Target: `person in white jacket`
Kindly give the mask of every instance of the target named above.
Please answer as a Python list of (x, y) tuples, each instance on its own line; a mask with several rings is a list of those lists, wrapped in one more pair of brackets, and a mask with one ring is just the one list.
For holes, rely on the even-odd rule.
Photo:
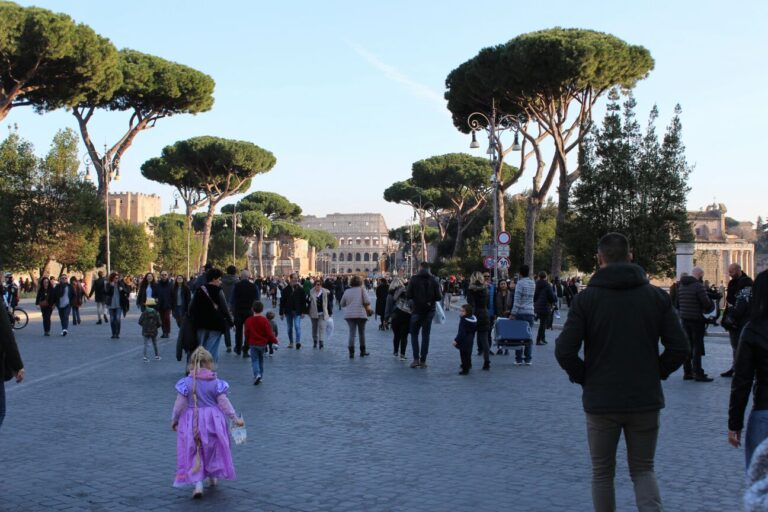
[(362, 286), (362, 279), (358, 276), (353, 276), (350, 280), (350, 288), (345, 291), (340, 303), (340, 307), (344, 309), (344, 317), (349, 327), (349, 332), (348, 345), (350, 358), (354, 358), (355, 346), (355, 331), (357, 330), (360, 340), (360, 358), (369, 355), (366, 350), (365, 333), (365, 327), (369, 315), (370, 307), (370, 300), (367, 295), (367, 293)]
[(329, 304), (330, 296), (329, 290), (325, 289), (321, 278), (316, 278), (313, 288), (309, 292), (307, 297), (308, 305), (308, 312), (311, 320), (312, 328), (313, 348), (323, 349), (325, 339), (326, 321), (330, 316)]

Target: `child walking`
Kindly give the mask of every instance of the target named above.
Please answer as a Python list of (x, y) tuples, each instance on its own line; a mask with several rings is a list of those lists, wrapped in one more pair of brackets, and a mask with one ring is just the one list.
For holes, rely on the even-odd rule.
[(144, 338), (144, 343), (143, 360), (145, 363), (149, 362), (147, 355), (148, 346), (151, 340), (154, 351), (156, 361), (161, 359), (158, 350), (157, 341), (156, 341), (159, 328), (161, 324), (161, 319), (159, 313), (154, 307), (157, 304), (154, 298), (146, 298), (145, 308), (140, 317), (138, 322), (142, 329), (142, 335)]
[(173, 409), (171, 429), (177, 432), (177, 467), (174, 487), (194, 486), (193, 498), (201, 498), (203, 494), (203, 483), (206, 478), (211, 486), (217, 485), (219, 479), (234, 480), (236, 477), (231, 455), (229, 435), (226, 418), (230, 418), (237, 426), (244, 426), (243, 419), (236, 417), (234, 409), (226, 395), (230, 384), (217, 378), (212, 355), (202, 347), (198, 347), (190, 357), (190, 374), (178, 381), (175, 387), (177, 395)]
[(461, 365), (460, 375), (467, 375), (471, 367), (471, 360), (473, 340), (477, 329), (477, 320), (473, 313), (472, 305), (466, 304), (461, 306), (459, 313), (460, 319), (457, 336), (452, 344), (460, 351)]
[[(275, 337), (279, 337), (278, 330), (278, 325), (275, 319), (275, 315), (274, 311), (270, 311), (266, 313), (266, 317), (269, 321), (269, 323)], [(269, 357), (272, 357), (274, 352), (273, 343), (268, 341), (268, 351)]]
[(268, 343), (278, 344), (278, 340), (274, 334), (269, 321), (263, 314), (264, 305), (259, 301), (255, 301), (252, 308), (254, 315), (246, 319), (244, 326), (244, 333), (246, 342), (250, 347), (250, 351), (254, 380), (254, 385), (259, 385), (262, 380), (264, 365), (264, 353)]

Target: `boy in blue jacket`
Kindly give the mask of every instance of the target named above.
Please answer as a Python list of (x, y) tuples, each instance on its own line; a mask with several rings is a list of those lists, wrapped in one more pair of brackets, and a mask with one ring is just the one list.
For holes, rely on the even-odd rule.
[(472, 305), (467, 304), (463, 304), (459, 310), (460, 319), (458, 331), (453, 344), (460, 352), (461, 364), (461, 368), (460, 375), (467, 375), (471, 367), (471, 360), (473, 341), (477, 328), (477, 320), (473, 313)]

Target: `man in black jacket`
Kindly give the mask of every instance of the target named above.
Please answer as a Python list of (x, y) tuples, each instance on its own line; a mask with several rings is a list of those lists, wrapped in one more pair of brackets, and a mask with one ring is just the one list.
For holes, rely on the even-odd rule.
[(53, 296), (54, 304), (57, 308), (62, 329), (61, 335), (65, 337), (68, 333), (69, 316), (74, 300), (75, 300), (73, 287), (69, 283), (69, 281), (66, 275), (61, 275), (59, 283), (54, 287)]
[[(662, 511), (662, 505), (654, 470), (654, 458), (659, 426), (660, 410), (665, 406), (661, 383), (684, 362), (689, 352), (689, 344), (668, 294), (650, 284), (642, 268), (630, 262), (631, 257), (626, 237), (617, 233), (609, 233), (600, 240), (598, 247), (599, 270), (594, 274), (587, 288), (576, 296), (562, 332), (556, 341), (556, 358), (571, 380), (583, 386), (583, 405), (587, 420), (587, 432), (593, 467), (592, 492), (595, 510), (615, 510), (614, 478), (616, 449), (622, 431), (626, 441), (630, 474), (634, 484), (638, 509), (644, 511)], [(666, 349), (659, 355), (659, 338)], [(584, 360), (578, 355), (584, 342)]]
[(169, 338), (171, 327), (171, 314), (173, 307), (173, 282), (169, 279), (169, 275), (167, 271), (162, 271), (156, 287), (157, 298), (156, 296), (157, 305), (157, 309), (161, 317), (162, 331), (161, 338)]
[(709, 313), (714, 309), (714, 305), (709, 298), (702, 280), (704, 272), (700, 267), (695, 267), (692, 271), (692, 275), (682, 277), (679, 283), (677, 297), (679, 313), (691, 346), (691, 356), (684, 362), (684, 379), (700, 382), (713, 382), (712, 378), (706, 375), (702, 367), (702, 358), (704, 354), (705, 314)]
[(104, 322), (105, 323), (109, 323), (109, 319), (107, 315), (106, 300), (106, 284), (103, 271), (97, 271), (97, 280), (94, 280), (91, 290), (88, 296), (90, 298), (95, 296), (94, 301), (97, 307), (97, 324), (102, 324), (102, 317)]
[(290, 284), (283, 289), (280, 302), (279, 312), (281, 320), (285, 318), (287, 322), (287, 329), (289, 340), (288, 348), (294, 348), (294, 330), (295, 332), (295, 347), (298, 351), (301, 347), (301, 321), (304, 317), (306, 306), (306, 296), (302, 287), (299, 283), (297, 273), (290, 274)]
[(256, 300), (260, 300), (260, 291), (257, 285), (250, 281), (250, 273), (247, 269), (240, 272), (240, 280), (234, 285), (232, 302), (235, 325), (235, 345), (234, 352), (240, 356), (241, 352), (244, 358), (249, 358), (248, 349), (243, 343), (243, 328), (245, 320), (252, 315), (252, 310), (253, 304)]
[[(731, 279), (727, 285), (726, 300), (727, 305), (723, 317), (722, 325), (728, 331), (733, 354), (733, 361), (735, 361), (736, 352), (741, 332), (746, 322), (748, 316), (747, 312), (751, 296), (751, 290), (753, 283), (752, 279), (744, 272), (739, 264), (735, 263), (729, 265), (728, 272)], [(731, 368), (720, 375), (723, 377), (732, 377), (734, 373), (733, 362)]]
[[(413, 302), (410, 326), (410, 331), (412, 344), (413, 360), (410, 368), (427, 368), (426, 360), (429, 347), (431, 326), (436, 310), (436, 303), (442, 300), (439, 283), (431, 273), (427, 262), (421, 262), (419, 271), (410, 281), (407, 289), (406, 297)], [(419, 342), (419, 330), (422, 334), (421, 346)]]

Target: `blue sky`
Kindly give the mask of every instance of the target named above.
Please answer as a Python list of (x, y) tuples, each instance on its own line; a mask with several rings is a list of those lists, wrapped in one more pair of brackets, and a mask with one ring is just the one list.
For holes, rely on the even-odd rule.
[[(114, 190), (153, 192), (163, 195), (165, 212), (171, 206), (173, 189), (142, 179), (138, 168), (147, 159), (158, 155), (164, 146), (192, 136), (209, 135), (248, 140), (275, 153), (278, 163), (271, 172), (255, 179), (251, 191), (266, 190), (284, 194), (310, 214), (382, 212), (391, 228), (404, 223), (411, 213), (407, 208), (385, 203), (381, 192), (393, 182), (408, 178), (412, 162), (434, 155), (468, 150), (468, 138), (455, 130), (442, 100), (446, 74), (486, 46), (502, 43), (522, 33), (556, 26), (587, 28), (611, 33), (631, 43), (647, 46), (656, 62), (655, 69), (635, 90), (641, 123), (654, 103), (661, 109), (658, 129), (662, 131), (676, 103), (682, 104), (684, 135), (689, 163), (694, 164), (688, 208), (695, 211), (716, 199), (727, 204), (731, 217), (754, 221), (758, 215), (768, 216), (768, 176), (763, 159), (765, 106), (768, 2), (660, 1), (610, 2), (597, 1), (499, 2), (478, 3), (451, 1), (325, 2), (167, 1), (44, 0), (18, 3), (64, 12), (110, 39), (119, 48), (128, 47), (185, 64), (210, 74), (216, 81), (214, 110), (195, 116), (178, 116), (161, 120), (154, 129), (140, 134), (121, 162), (122, 180), (113, 185)], [(4, 124), (18, 123), (21, 136), (31, 140), (42, 155), (59, 127), (76, 127), (75, 118), (64, 110), (40, 116), (25, 108), (13, 109)], [(92, 135), (99, 145), (116, 141), (129, 121), (125, 113), (98, 112), (94, 117)], [(517, 193), (530, 186), (531, 177), (528, 173), (510, 190)]]

